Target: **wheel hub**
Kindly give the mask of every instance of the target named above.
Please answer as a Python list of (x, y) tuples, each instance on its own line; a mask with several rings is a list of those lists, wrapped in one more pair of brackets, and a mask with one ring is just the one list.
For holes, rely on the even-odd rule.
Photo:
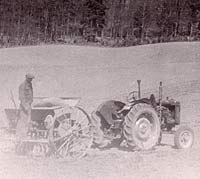
[(138, 119), (136, 123), (136, 127), (137, 133), (139, 138), (144, 139), (142, 140), (148, 139), (151, 133), (151, 124), (149, 120), (147, 118), (143, 117), (139, 119)]
[(190, 145), (192, 136), (191, 136), (190, 132), (186, 131), (185, 131), (181, 134), (180, 139), (180, 143), (185, 147), (186, 147)]

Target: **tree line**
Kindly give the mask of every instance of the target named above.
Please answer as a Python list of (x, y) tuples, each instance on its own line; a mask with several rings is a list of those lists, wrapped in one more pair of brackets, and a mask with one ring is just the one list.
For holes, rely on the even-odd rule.
[(42, 43), (78, 43), (97, 42), (103, 45), (120, 46), (128, 46), (140, 44), (171, 41), (200, 40), (200, 4), (199, 0), (0, 0), (0, 46), (7, 46), (30, 45)]

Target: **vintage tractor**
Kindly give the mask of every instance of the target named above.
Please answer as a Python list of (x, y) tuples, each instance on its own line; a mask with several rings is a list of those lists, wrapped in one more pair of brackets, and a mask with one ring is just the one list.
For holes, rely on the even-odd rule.
[[(159, 91), (159, 98), (157, 101), (152, 93), (150, 98), (141, 98), (141, 93), (140, 86), (141, 80), (137, 80), (138, 84), (138, 91), (131, 92), (128, 97), (128, 103), (123, 102), (114, 100), (107, 101), (99, 106), (97, 110), (92, 113), (92, 124), (94, 129), (94, 143), (99, 146), (102, 147), (108, 146), (108, 144), (119, 145), (122, 141), (126, 141), (126, 144), (133, 149), (143, 150), (147, 150), (152, 148), (156, 145), (160, 143), (162, 138), (162, 134), (165, 133), (174, 134), (174, 141), (176, 148), (190, 148), (193, 144), (194, 138), (194, 134), (192, 130), (187, 126), (181, 126), (177, 129), (180, 124), (180, 103), (172, 99), (166, 98), (166, 100), (162, 100), (162, 82), (160, 82)], [(139, 93), (136, 100), (135, 92)]]
[(84, 156), (92, 144), (92, 139), (90, 122), (90, 118), (88, 114), (81, 108), (76, 105), (80, 99), (78, 98), (35, 98), (33, 106), (31, 113), (31, 119), (32, 123), (27, 134), (27, 139), (17, 142), (15, 134), (15, 130), (18, 118), (19, 110), (14, 108), (9, 108), (5, 109), (6, 116), (9, 121), (9, 128), (4, 131), (4, 135), (1, 139), (1, 142), (6, 141), (11, 141), (14, 145), (16, 152), (18, 153), (36, 156), (44, 156), (53, 154), (58, 157), (63, 158), (68, 160), (80, 158), (80, 157)]

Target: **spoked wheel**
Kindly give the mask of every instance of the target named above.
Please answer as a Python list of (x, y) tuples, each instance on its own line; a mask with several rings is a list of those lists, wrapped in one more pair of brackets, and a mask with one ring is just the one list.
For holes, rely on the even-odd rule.
[(150, 149), (157, 144), (160, 134), (160, 121), (156, 112), (150, 105), (141, 103), (142, 104), (137, 104), (133, 106), (133, 107), (127, 115), (126, 114), (124, 125), (124, 136), (129, 146), (137, 147), (137, 148), (142, 150), (146, 150)]
[(174, 138), (175, 147), (179, 149), (184, 149), (192, 147), (194, 140), (194, 134), (191, 128), (190, 128), (186, 126), (181, 126), (176, 132)]
[(89, 117), (83, 109), (76, 107), (72, 107), (74, 108), (68, 108), (63, 110), (61, 114), (55, 116), (55, 120), (53, 126), (50, 130), (49, 138), (51, 146), (52, 146), (55, 153), (57, 157), (66, 159), (67, 160), (72, 160), (80, 158), (84, 156), (89, 148), (91, 147), (92, 143), (92, 137), (91, 132), (90, 119)]

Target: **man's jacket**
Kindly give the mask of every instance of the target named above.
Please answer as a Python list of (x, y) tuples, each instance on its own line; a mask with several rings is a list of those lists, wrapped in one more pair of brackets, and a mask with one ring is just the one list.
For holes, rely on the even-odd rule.
[(19, 87), (19, 99), (20, 101), (22, 106), (26, 108), (28, 106), (30, 106), (33, 101), (33, 92), (32, 83), (25, 80)]

